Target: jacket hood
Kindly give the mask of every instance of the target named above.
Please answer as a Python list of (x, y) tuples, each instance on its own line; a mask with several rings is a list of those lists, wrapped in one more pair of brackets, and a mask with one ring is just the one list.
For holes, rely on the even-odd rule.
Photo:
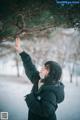
[(59, 103), (63, 101), (64, 99), (64, 86), (62, 82), (59, 82), (55, 84), (53, 83), (45, 85), (44, 84), (43, 90), (49, 91), (54, 93), (56, 97), (57, 103)]

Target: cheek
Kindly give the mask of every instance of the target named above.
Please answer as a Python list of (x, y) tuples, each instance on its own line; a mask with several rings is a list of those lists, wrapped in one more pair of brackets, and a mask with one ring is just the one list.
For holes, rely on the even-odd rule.
[(41, 70), (39, 74), (42, 79), (44, 79), (46, 75), (47, 76), (48, 75), (48, 71), (45, 69), (43, 70)]
[(48, 71), (46, 70), (44, 70), (44, 74), (47, 75), (48, 73)]
[(41, 74), (46, 75), (48, 74), (48, 71), (44, 68), (43, 67), (40, 71)]
[(41, 69), (40, 73), (45, 75), (46, 74), (46, 70), (45, 69)]

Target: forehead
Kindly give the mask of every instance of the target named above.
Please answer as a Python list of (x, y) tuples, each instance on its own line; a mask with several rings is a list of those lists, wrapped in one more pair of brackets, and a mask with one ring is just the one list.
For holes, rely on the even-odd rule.
[(43, 65), (41, 68), (44, 69), (48, 69), (48, 66)]
[(38, 68), (38, 72), (39, 71), (44, 68), (46, 67), (43, 65), (39, 65), (41, 66), (38, 66), (37, 70)]
[(46, 67), (47, 66), (43, 65), (39, 68), (41, 69), (45, 69)]

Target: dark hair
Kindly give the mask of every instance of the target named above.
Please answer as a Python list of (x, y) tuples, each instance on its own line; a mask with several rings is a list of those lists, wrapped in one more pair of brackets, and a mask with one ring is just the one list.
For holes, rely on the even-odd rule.
[(48, 76), (44, 79), (46, 80), (44, 81), (49, 83), (54, 81), (55, 82), (59, 81), (61, 77), (62, 73), (62, 68), (61, 67), (57, 62), (53, 61), (48, 61), (44, 64), (47, 70), (48, 68), (49, 71)]

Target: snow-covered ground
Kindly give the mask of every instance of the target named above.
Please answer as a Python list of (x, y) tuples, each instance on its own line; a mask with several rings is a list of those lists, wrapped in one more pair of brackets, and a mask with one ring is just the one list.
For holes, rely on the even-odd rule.
[[(9, 120), (27, 120), (28, 114), (28, 109), (24, 100), (24, 96), (28, 93), (30, 92), (32, 85), (33, 84), (28, 83), (25, 78), (21, 77), (22, 78), (18, 78), (14, 76), (0, 76), (0, 112), (8, 112), (9, 116)], [(73, 83), (69, 83), (69, 81), (67, 81), (67, 75), (66, 77), (63, 81), (63, 82), (65, 86), (65, 99), (63, 103), (59, 104), (58, 109), (56, 112), (57, 116), (57, 119), (60, 120), (80, 120), (80, 83), (79, 81), (80, 77), (78, 80), (78, 86), (76, 86), (75, 81), (74, 79)]]

